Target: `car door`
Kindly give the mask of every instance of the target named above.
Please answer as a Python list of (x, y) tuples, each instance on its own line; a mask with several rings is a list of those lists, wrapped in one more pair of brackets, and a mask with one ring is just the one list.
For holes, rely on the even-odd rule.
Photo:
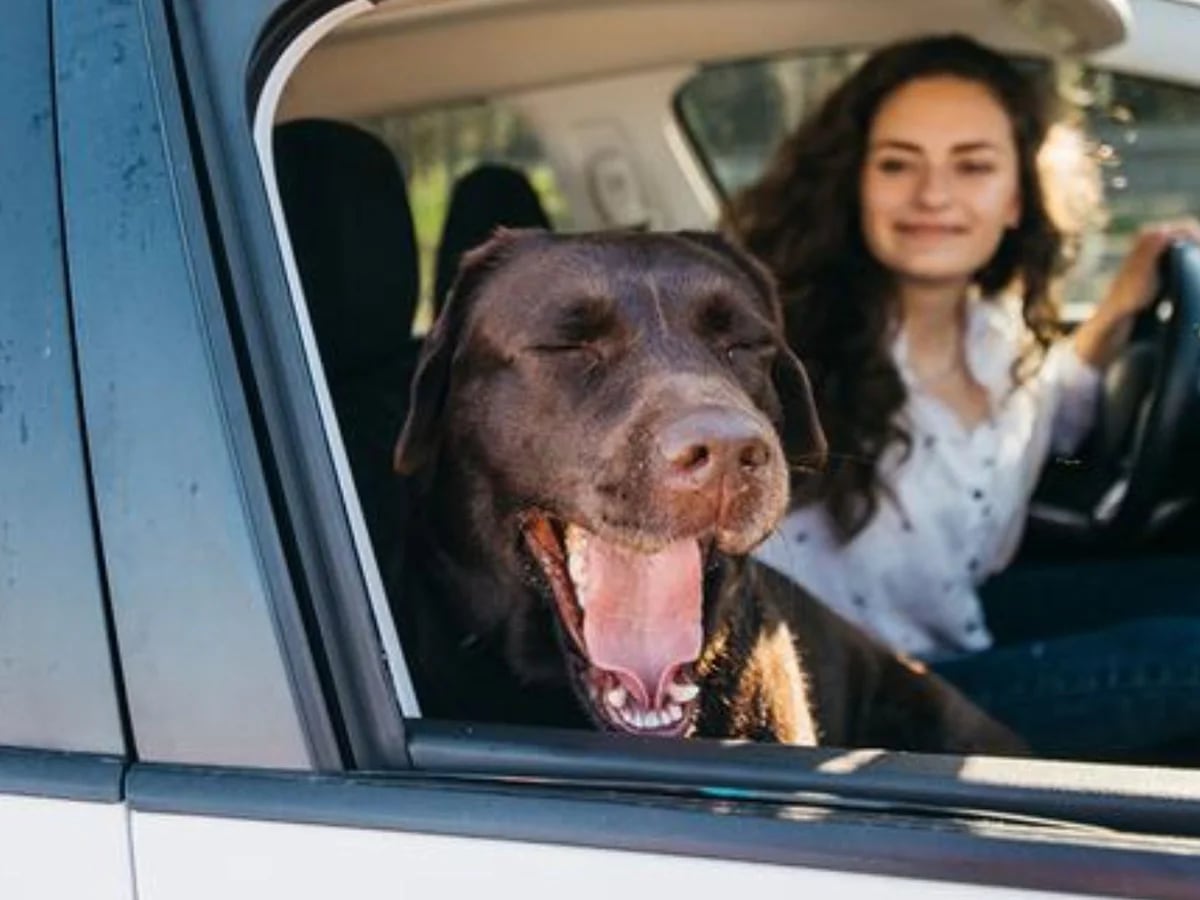
[[(1048, 786), (1041, 807), (996, 783), (991, 793), (969, 787), (962, 760), (925, 760), (906, 773), (869, 753), (641, 743), (604, 735), (563, 735), (421, 721), (348, 479), (302, 306), (295, 305), (254, 129), (263, 98), (282, 88), (272, 73), (313, 22), (367, 6), (269, 0), (137, 0), (100, 6), (86, 0), (53, 0), (66, 248), (78, 340), (79, 378), (96, 512), (136, 761), (123, 782), (138, 897), (321, 897), (383, 891), (401, 896), (473, 890), (521, 898), (670, 890), (715, 897), (746, 888), (883, 896), (997, 896), (1015, 889), (1102, 892), (1152, 885), (1174, 889), (1197, 874), (1186, 836), (1170, 846), (1122, 835), (1125, 824), (1105, 806), (1086, 825), (1029, 822), (1025, 810), (1065, 817), (1070, 805)], [(1175, 788), (1185, 810), (1200, 797), (1200, 783), (1184, 780)]]
[(0, 896), (46, 898), (86, 894), (116, 900), (133, 896), (126, 813), (121, 798), (126, 743), (91, 504), (76, 388), (71, 305), (65, 277), (56, 152), (56, 107), (53, 89), (49, 7), (41, 0), (19, 0), (6, 6), (0, 36), (0, 135), (4, 135), (0, 158), (0, 832), (4, 842)]

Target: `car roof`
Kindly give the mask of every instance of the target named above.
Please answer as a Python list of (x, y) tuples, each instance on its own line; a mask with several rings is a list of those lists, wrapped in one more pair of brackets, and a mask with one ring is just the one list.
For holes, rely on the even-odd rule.
[(391, 0), (364, 14), (346, 18), (302, 60), (281, 99), (281, 118), (301, 116), (355, 117), (687, 63), (712, 62), (807, 48), (862, 46), (931, 31), (963, 31), (1012, 52), (1089, 54), (1121, 42), (1128, 32), (1130, 16), (1127, 0)]

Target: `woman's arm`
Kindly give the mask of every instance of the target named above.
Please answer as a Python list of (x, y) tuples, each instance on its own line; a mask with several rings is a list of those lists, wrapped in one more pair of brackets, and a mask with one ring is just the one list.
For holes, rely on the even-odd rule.
[(1190, 218), (1143, 227), (1131, 250), (1114, 279), (1105, 297), (1092, 314), (1075, 332), (1073, 339), (1075, 351), (1083, 361), (1099, 370), (1107, 366), (1127, 342), (1134, 319), (1156, 296), (1158, 288), (1158, 260), (1163, 250), (1174, 240), (1186, 239), (1200, 243), (1200, 222)]

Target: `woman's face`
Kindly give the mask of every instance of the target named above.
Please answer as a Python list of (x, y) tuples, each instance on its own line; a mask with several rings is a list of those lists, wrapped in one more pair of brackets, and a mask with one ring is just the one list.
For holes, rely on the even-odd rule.
[(979, 83), (952, 76), (933, 76), (909, 82), (894, 91), (881, 105), (871, 126), (861, 181), (861, 216), (865, 241), (872, 254), (900, 280), (901, 285), (965, 285), (993, 256), (1006, 229), (1019, 223), (1020, 207), (1017, 153), (1009, 117), (991, 93)]

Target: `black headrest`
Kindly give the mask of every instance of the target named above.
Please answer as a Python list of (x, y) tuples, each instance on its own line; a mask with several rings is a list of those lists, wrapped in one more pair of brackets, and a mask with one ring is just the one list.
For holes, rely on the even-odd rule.
[(437, 254), (434, 303), (439, 309), (454, 279), (462, 254), (486, 240), (499, 225), (517, 228), (550, 228), (550, 222), (536, 193), (525, 175), (515, 168), (498, 164), (481, 164), (460, 178), (454, 186)]
[(276, 172), (289, 232), (326, 372), (332, 377), (345, 377), (373, 369), (409, 342), (419, 288), (417, 249), (405, 182), (396, 159), (379, 139), (355, 126), (328, 120), (297, 120), (277, 127), (274, 134)]

